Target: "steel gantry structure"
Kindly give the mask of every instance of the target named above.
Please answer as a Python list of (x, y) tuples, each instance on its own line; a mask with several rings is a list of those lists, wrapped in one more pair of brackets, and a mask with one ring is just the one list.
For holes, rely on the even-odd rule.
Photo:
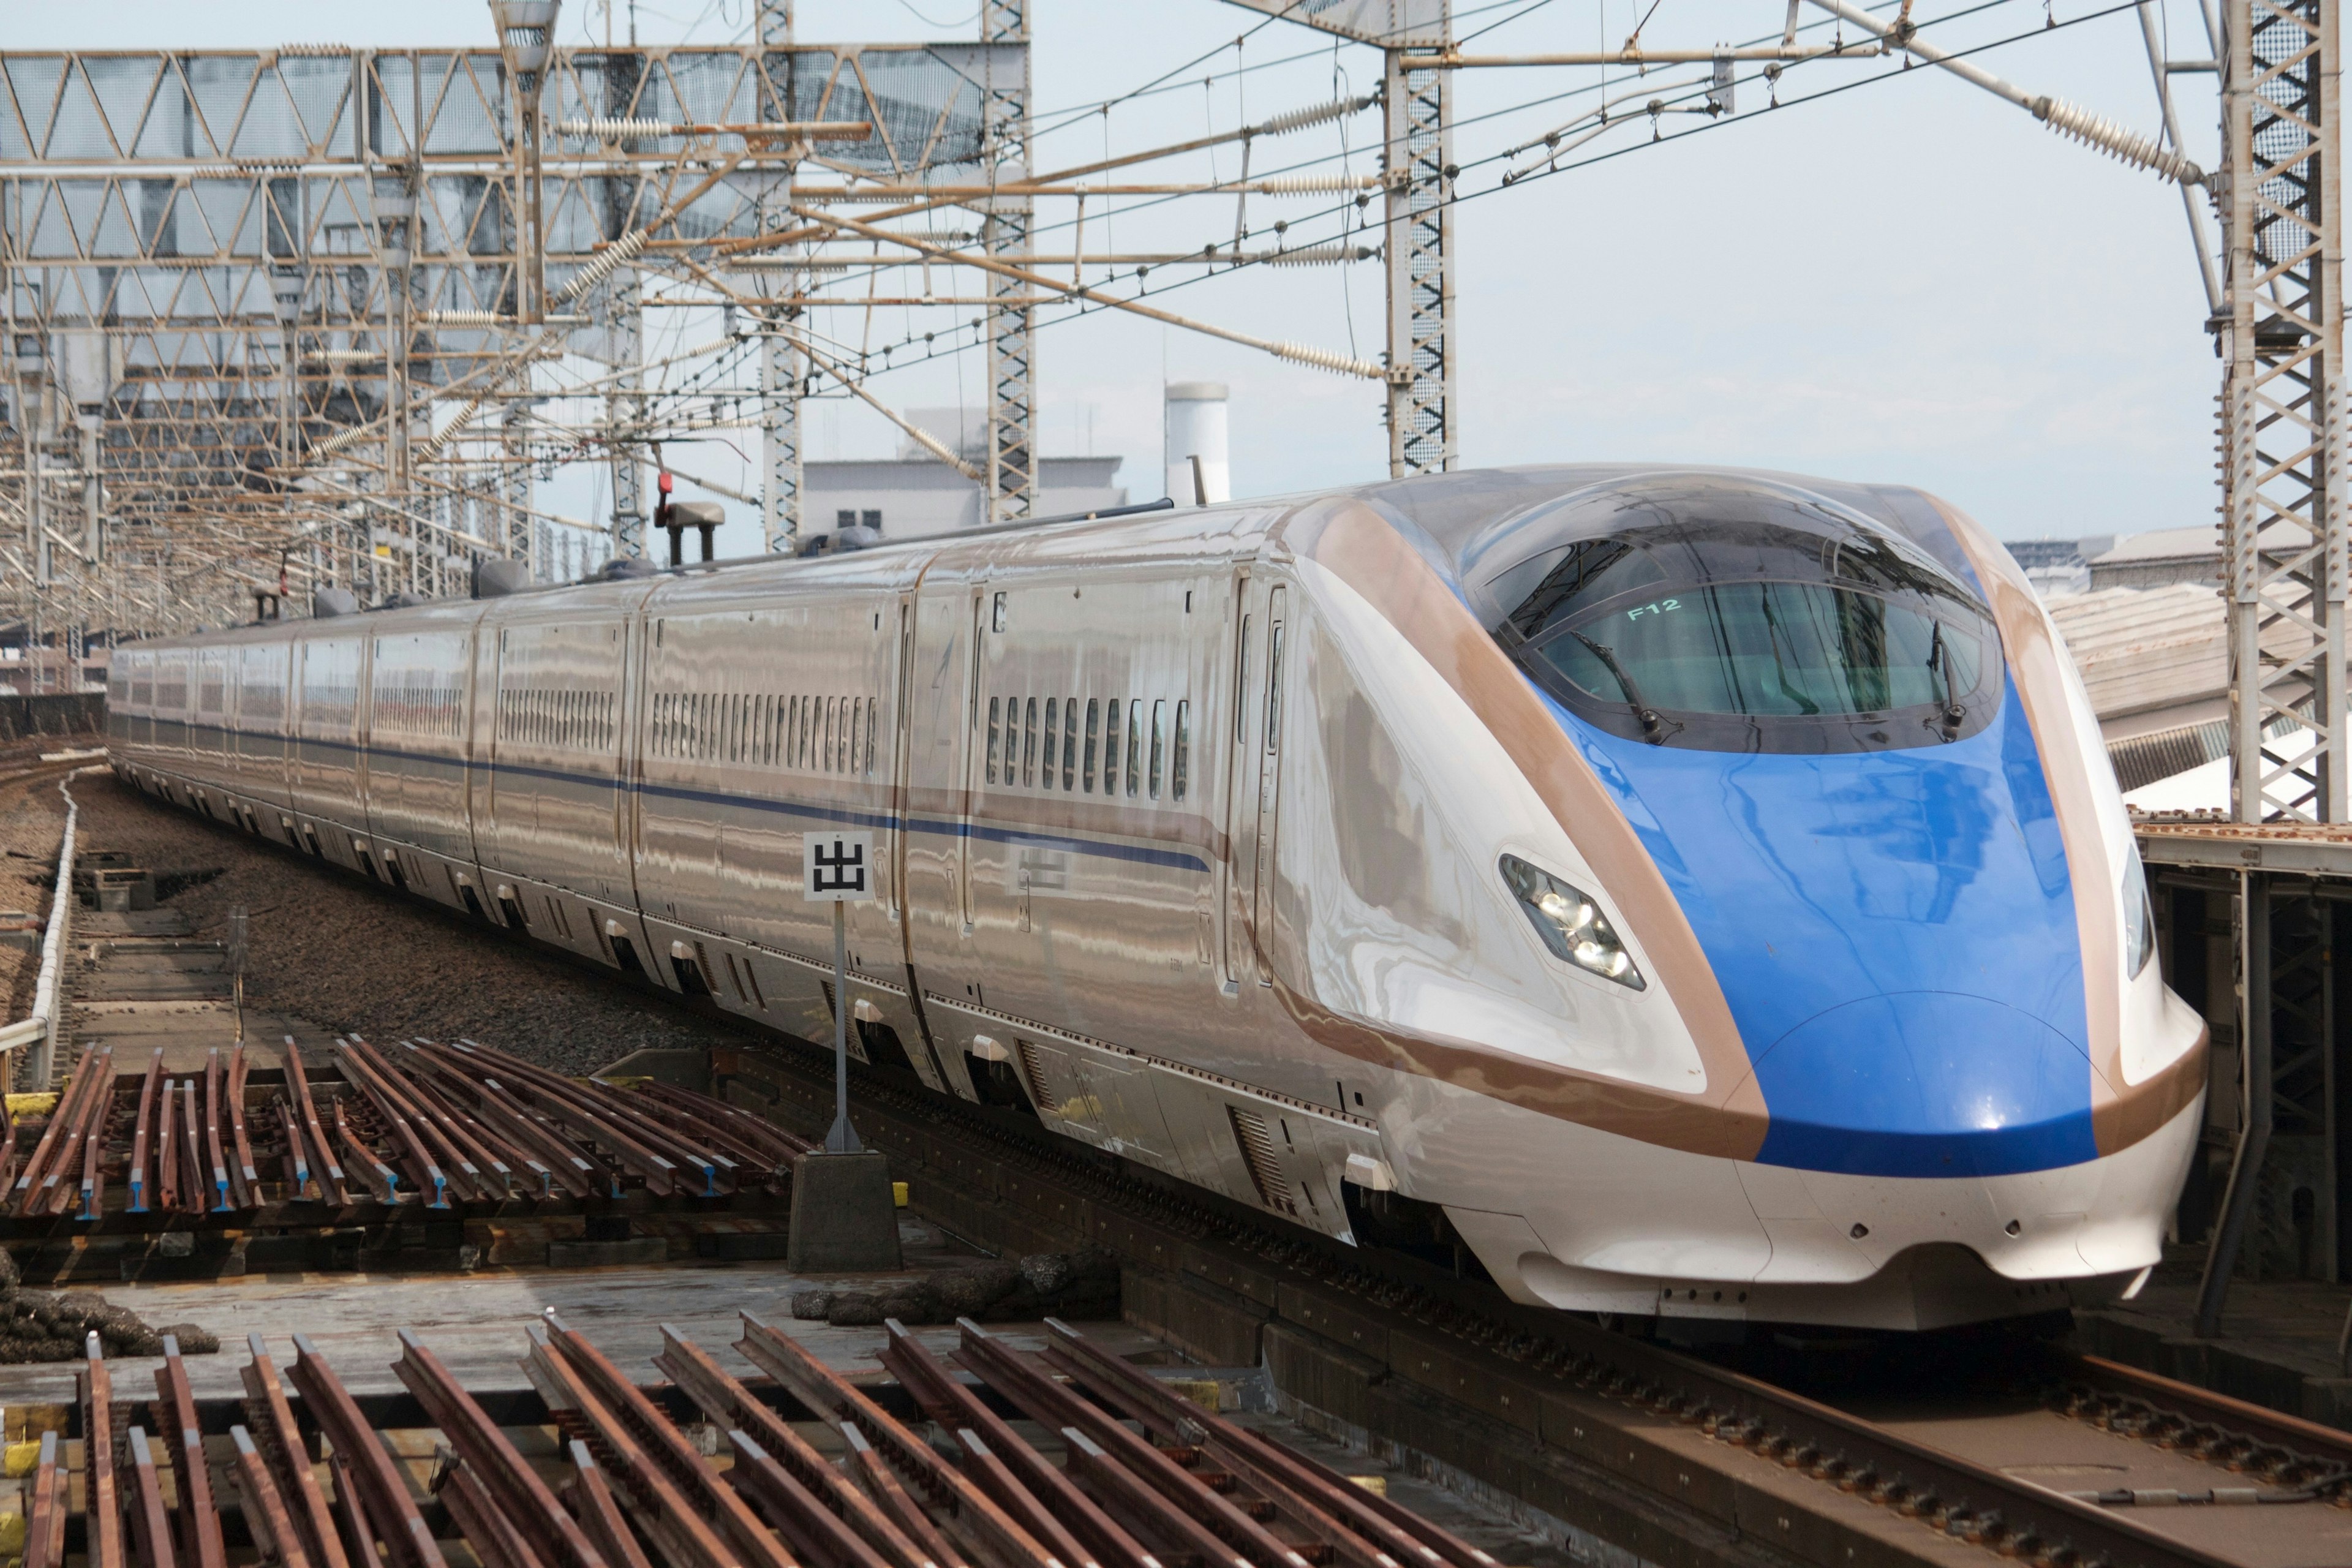
[[(1024, 0), (985, 0), (971, 42), (834, 47), (796, 38), (789, 0), (762, 0), (740, 44), (563, 47), (559, 0), (491, 0), (484, 48), (0, 52), (0, 323), (9, 339), (0, 452), (0, 608), (51, 625), (151, 628), (226, 618), (246, 595), (340, 585), (366, 599), (449, 592), (482, 556), (511, 556), (549, 577), (646, 551), (648, 467), (702, 432), (757, 431), (755, 503), (768, 551), (802, 544), (804, 398), (856, 397), (980, 486), (992, 521), (1030, 515), (1038, 498), (1037, 342), (1052, 321), (1117, 310), (1382, 387), (1392, 474), (1449, 468), (1460, 455), (1454, 220), (1461, 185), (1451, 104), (1465, 69), (1592, 65), (1641, 73), (1654, 137), (1662, 113), (1732, 114), (1738, 83), (1821, 61), (1927, 62), (1996, 93), (2070, 137), (2191, 188), (2205, 179), (2168, 135), (2143, 138), (2050, 96), (2026, 92), (1928, 41), (1924, 25), (1840, 0), (1810, 0), (1827, 19), (1745, 45), (1660, 50), (1633, 34), (1613, 51), (1473, 56), (1457, 45), (1450, 0), (1233, 0), (1267, 18), (1378, 50), (1379, 88), (1165, 145), (1045, 168), (1033, 111)], [(1386, 273), (1387, 345), (1377, 360), (1250, 333), (1162, 304), (1147, 271), (1340, 265), (1370, 259)], [(984, 357), (985, 438), (966, 451), (882, 402), (869, 384), (891, 353), (825, 335), (817, 312), (861, 305), (976, 309), (955, 349)], [(1153, 251), (1087, 250), (1086, 204), (1206, 194), (1238, 199), (1232, 242)], [(1276, 140), (1379, 110), (1378, 172), (1316, 172), (1324, 156), (1252, 174)], [(1645, 116), (1601, 107), (1503, 154), (1502, 184), (1558, 169), (1563, 154)], [(601, 467), (605, 513), (585, 521), (550, 510), (536, 482), (572, 464)], [(2335, 626), (2325, 592), (2303, 613), (2284, 568), (2250, 574), (2256, 613)], [(1144, 180), (1135, 165), (1238, 143), (1239, 177)], [(1254, 233), (1239, 215), (1254, 198), (1308, 203), (1315, 238), (1279, 219)], [(667, 323), (724, 317), (709, 342), (649, 354)], [(1077, 223), (1039, 227), (1044, 199), (1076, 199)], [(2242, 332), (2259, 355), (2279, 334), (2258, 322)], [(2244, 493), (2291, 504), (2273, 475)]]
[[(660, 435), (644, 405), (639, 319), (645, 277), (689, 274), (773, 231), (791, 168), (805, 163), (844, 180), (929, 181), (979, 176), (986, 82), (1026, 76), (1024, 44), (662, 47), (612, 51), (552, 47), (552, 0), (502, 0), (496, 49), (94, 52), (0, 55), (0, 324), (6, 331), (6, 445), (0, 461), (0, 597), (52, 623), (154, 627), (222, 618), (247, 591), (336, 583), (366, 595), (439, 593), (482, 554), (530, 558), (548, 526), (580, 526), (534, 511), (528, 476), (570, 448), (599, 447), (613, 457), (618, 551), (643, 547), (631, 500), (641, 455)], [(609, 410), (597, 432), (541, 432), (530, 416), (535, 366), (568, 356), (604, 368), (585, 380)], [(742, 359), (774, 337), (760, 318), (727, 351)]]

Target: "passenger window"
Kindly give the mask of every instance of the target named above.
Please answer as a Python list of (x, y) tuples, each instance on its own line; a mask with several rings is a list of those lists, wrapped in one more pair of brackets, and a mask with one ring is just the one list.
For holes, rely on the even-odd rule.
[(1078, 717), (1076, 700), (1071, 697), (1065, 703), (1065, 721), (1062, 752), (1061, 786), (1066, 792), (1076, 789), (1076, 761)]
[(989, 702), (986, 734), (985, 781), (993, 786), (998, 781), (998, 759), (999, 755), (1001, 698), (992, 697)]
[(1119, 758), (1121, 700), (1110, 700), (1107, 706), (1103, 763), (1103, 793), (1107, 795), (1116, 796)]
[(1034, 787), (1038, 732), (1038, 720), (1037, 700), (1034, 696), (1025, 699), (1025, 718), (1024, 729), (1022, 782), (1024, 787)]
[(1058, 702), (1056, 699), (1049, 698), (1045, 700), (1043, 788), (1053, 789), (1058, 745), (1058, 732), (1057, 721)]
[(1165, 751), (1165, 717), (1166, 702), (1161, 700), (1153, 702), (1150, 757), (1149, 792), (1150, 798), (1157, 800), (1161, 794)]
[(1186, 797), (1188, 784), (1190, 736), (1189, 700), (1180, 699), (1176, 708), (1174, 742), (1171, 777), (1171, 793), (1172, 800), (1181, 801)]
[(1126, 752), (1126, 793), (1131, 799), (1139, 794), (1142, 772), (1139, 763), (1142, 731), (1141, 704), (1139, 700), (1130, 700), (1128, 705), (1128, 717)]
[(1093, 793), (1097, 772), (1100, 701), (1095, 699), (1088, 699), (1086, 710), (1086, 731), (1081, 781), (1085, 793)]

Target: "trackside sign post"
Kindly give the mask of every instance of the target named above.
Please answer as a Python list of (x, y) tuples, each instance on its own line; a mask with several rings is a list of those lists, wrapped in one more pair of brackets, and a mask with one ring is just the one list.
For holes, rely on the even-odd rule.
[(856, 1153), (863, 1148), (850, 1122), (847, 1094), (846, 1038), (849, 1003), (846, 991), (845, 939), (845, 905), (875, 900), (873, 837), (871, 833), (823, 830), (803, 834), (803, 897), (808, 903), (833, 903), (835, 971), (834, 1000), (836, 1081), (836, 1118), (824, 1142), (827, 1153)]

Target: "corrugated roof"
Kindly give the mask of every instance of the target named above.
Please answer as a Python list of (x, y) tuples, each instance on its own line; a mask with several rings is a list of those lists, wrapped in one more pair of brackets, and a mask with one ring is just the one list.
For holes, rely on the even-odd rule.
[(2227, 690), (2228, 668), (2223, 602), (2211, 585), (2184, 584), (2152, 589), (2116, 588), (2052, 599), (2047, 606), (2074, 657), (2095, 711), (2102, 720), (2218, 697)]

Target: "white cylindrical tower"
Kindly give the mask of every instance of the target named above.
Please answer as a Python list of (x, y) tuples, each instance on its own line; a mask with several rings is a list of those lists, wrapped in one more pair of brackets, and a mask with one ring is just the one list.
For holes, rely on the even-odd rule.
[(1164, 395), (1165, 467), (1167, 493), (1179, 506), (1222, 503), (1232, 497), (1228, 453), (1227, 386), (1222, 383), (1188, 382), (1167, 384)]

